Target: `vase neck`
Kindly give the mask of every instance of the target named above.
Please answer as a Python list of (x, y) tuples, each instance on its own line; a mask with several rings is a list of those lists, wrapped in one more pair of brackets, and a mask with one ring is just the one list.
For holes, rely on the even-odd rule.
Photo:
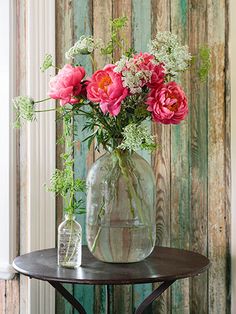
[(76, 218), (75, 214), (67, 213), (66, 213), (64, 217), (65, 217), (65, 220), (75, 220)]

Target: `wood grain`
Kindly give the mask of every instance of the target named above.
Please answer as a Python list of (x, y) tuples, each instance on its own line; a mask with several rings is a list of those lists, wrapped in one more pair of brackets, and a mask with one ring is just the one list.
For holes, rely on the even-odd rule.
[[(111, 33), (110, 22), (113, 17), (113, 5), (112, 0), (107, 0), (101, 1), (97, 0), (93, 0), (93, 34), (95, 38), (100, 38), (105, 44), (109, 41), (111, 37)], [(96, 301), (94, 304), (94, 313), (105, 313), (106, 305), (106, 295), (104, 287), (97, 286), (95, 289), (95, 297)], [(96, 61), (96, 67), (94, 70), (98, 69), (102, 69), (106, 64), (111, 62), (111, 56), (105, 56), (101, 55), (99, 51), (94, 52), (94, 57)], [(105, 153), (101, 149), (100, 153), (94, 150), (94, 160), (95, 160)], [(110, 307), (111, 311), (113, 308), (113, 300), (111, 297), (111, 302)], [(114, 289), (112, 288), (110, 292)]]
[(226, 277), (226, 313), (229, 314), (231, 313), (231, 270), (231, 224), (231, 209), (232, 211), (231, 202), (232, 191), (231, 178), (231, 98), (230, 73), (230, 60), (229, 37), (229, 1), (227, 0), (225, 2), (225, 120), (226, 118), (225, 125), (225, 178), (226, 194), (225, 196), (226, 200), (225, 204), (226, 218)]
[[(87, 143), (82, 140), (88, 136), (88, 132), (82, 131), (86, 118), (83, 116), (79, 116), (75, 118), (75, 134), (74, 138), (76, 145), (74, 150), (75, 166), (74, 170), (75, 172), (75, 178), (81, 178), (85, 179), (87, 175), (88, 167), (86, 160), (90, 160), (93, 161), (93, 151), (89, 151)], [(84, 34), (91, 35), (93, 27), (92, 1), (88, 0), (73, 1), (73, 22), (74, 26), (73, 43), (74, 43)], [(90, 301), (97, 298), (94, 293), (94, 287), (85, 285), (83, 286), (78, 285), (74, 285), (74, 295), (84, 307), (87, 313), (92, 313), (94, 309), (94, 304)], [(86, 56), (78, 56), (75, 61), (85, 67), (87, 75), (91, 75), (92, 71), (92, 67), (90, 57), (85, 55)], [(79, 215), (77, 218), (81, 225), (83, 230), (82, 239), (83, 244), (86, 244), (86, 215)], [(82, 198), (86, 205), (86, 195), (83, 193), (78, 193), (77, 197)]]
[(4, 280), (0, 280), (0, 312), (1, 314), (5, 314), (6, 312), (6, 306), (5, 302), (6, 304), (5, 298), (6, 300), (6, 282)]
[[(134, 49), (138, 52), (143, 51), (147, 51), (147, 45), (151, 38), (151, 0), (132, 0), (132, 40)], [(147, 284), (145, 285), (133, 285), (133, 306), (135, 310), (141, 302), (151, 293), (152, 289), (152, 284)], [(146, 152), (147, 151), (143, 151), (139, 153), (150, 163), (151, 159), (150, 153)], [(150, 313), (152, 310), (150, 306), (146, 312)], [(151, 130), (151, 123), (147, 123), (148, 128)]]
[[(202, 162), (208, 159), (207, 139), (207, 82), (200, 82), (198, 75), (198, 68), (199, 64), (195, 63), (191, 70), (191, 76), (190, 80), (191, 92), (189, 96), (190, 110), (189, 118), (190, 124), (190, 135), (191, 147), (190, 151), (191, 173), (191, 250), (207, 255), (207, 207), (208, 203), (207, 196), (207, 185), (208, 181), (207, 174), (208, 173), (207, 162)], [(197, 55), (200, 47), (206, 46), (207, 40), (207, 29), (206, 25), (207, 17), (207, 8), (206, 1), (189, 1), (189, 34), (193, 34), (189, 38), (189, 47), (193, 55)], [(202, 275), (191, 280), (190, 295), (190, 313), (207, 313), (208, 307), (208, 296), (207, 273)], [(196, 25), (198, 25), (198, 32), (195, 32)]]
[(227, 271), (228, 240), (228, 231), (226, 203), (225, 152), (226, 134), (225, 121), (226, 123), (225, 110), (225, 31), (223, 25), (225, 25), (225, 2), (217, 0), (215, 1), (208, 1), (208, 41), (211, 48), (211, 69), (209, 81), (208, 106), (208, 177), (208, 251), (212, 266), (209, 272), (209, 310), (213, 313), (226, 313), (230, 311), (227, 307)]
[[(113, 17), (113, 4), (112, 0), (106, 0), (102, 1), (98, 0), (93, 0), (93, 34), (95, 38), (103, 39), (102, 40), (105, 45), (110, 41), (111, 37), (111, 27), (110, 23)], [(96, 67), (94, 70), (98, 69), (102, 69), (105, 65), (112, 62), (112, 58), (111, 56), (107, 56), (101, 55), (100, 51), (95, 51), (94, 56), (95, 61), (96, 59)], [(95, 160), (105, 153), (106, 152), (102, 150), (102, 148), (100, 152), (95, 151), (94, 156)]]
[[(161, 146), (157, 151), (152, 154), (152, 166), (155, 174), (157, 187), (156, 198), (157, 201), (156, 206), (157, 214), (156, 212), (157, 238), (157, 245), (164, 246), (170, 246), (170, 217), (171, 211), (170, 188), (171, 184), (170, 177), (170, 126), (152, 123), (152, 132), (156, 139), (156, 143)], [(170, 30), (170, 5), (169, 1), (159, 1), (153, 0), (152, 3), (151, 17), (152, 25), (152, 38), (154, 38), (157, 32)], [(158, 300), (154, 302), (152, 308), (154, 313), (170, 313), (170, 290), (168, 289)], [(153, 289), (157, 288), (159, 284), (154, 284)]]
[[(131, 285), (123, 285), (121, 286), (114, 286), (113, 288), (114, 296), (113, 300), (114, 304), (114, 309), (115, 313), (123, 313), (125, 314), (132, 313), (132, 306), (133, 302), (132, 287)], [(125, 16), (128, 18), (127, 27), (122, 31), (123, 35), (126, 39), (127, 43), (126, 46), (127, 50), (132, 44), (132, 1), (122, 0), (119, 1), (113, 0), (113, 18), (116, 18)], [(113, 56), (117, 61), (121, 55), (121, 51), (117, 48)]]
[[(179, 125), (171, 127), (171, 247), (189, 249), (190, 245), (190, 174), (189, 170), (190, 166), (189, 153), (189, 120), (187, 119)], [(177, 1), (171, 2), (171, 31), (178, 35), (179, 40), (183, 43), (188, 42), (188, 20), (187, 16), (188, 4), (186, 0)], [(189, 313), (189, 279), (176, 282), (171, 289), (172, 299), (172, 313)], [(186, 75), (181, 78), (181, 84), (187, 95), (189, 91), (188, 84), (188, 78)]]

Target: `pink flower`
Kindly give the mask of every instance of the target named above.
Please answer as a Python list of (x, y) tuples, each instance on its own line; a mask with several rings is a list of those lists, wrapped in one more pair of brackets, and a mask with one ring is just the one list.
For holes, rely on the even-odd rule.
[(60, 99), (60, 105), (63, 106), (68, 103), (74, 104), (74, 103), (78, 102), (78, 98), (75, 98), (80, 95), (82, 87), (81, 82), (85, 75), (85, 71), (84, 68), (79, 66), (75, 67), (71, 66), (70, 64), (66, 64), (59, 72), (55, 77), (51, 78), (50, 82), (49, 83), (50, 90), (49, 92), (49, 96), (54, 99)]
[(152, 117), (154, 121), (165, 124), (178, 124), (185, 118), (188, 113), (187, 99), (182, 89), (174, 82), (170, 82), (163, 85), (156, 89), (152, 89), (148, 95), (146, 103), (148, 106), (147, 110), (152, 112)]
[(153, 63), (154, 57), (154, 56), (148, 53), (144, 53), (140, 52), (140, 53), (134, 56), (134, 60), (140, 71), (144, 71), (151, 72), (151, 77), (149, 81), (150, 82), (143, 82), (143, 84), (147, 83), (146, 84), (149, 88), (153, 88), (156, 87), (164, 82), (164, 68), (162, 64), (161, 63), (157, 64)]
[(153, 59), (154, 61), (154, 56), (148, 53), (144, 53), (140, 52), (140, 53), (133, 56), (134, 62), (134, 63), (138, 65), (140, 69), (144, 69), (142, 70), (149, 69), (147, 68), (149, 64)]
[(164, 72), (164, 68), (162, 64), (161, 63), (157, 64), (150, 62), (148, 66), (150, 71), (152, 72), (150, 81), (147, 83), (147, 87), (152, 88), (156, 88), (161, 85), (163, 84), (164, 80), (165, 73)]
[(165, 75), (163, 66), (160, 62), (159, 64), (155, 63), (154, 64), (155, 60), (154, 56), (148, 53), (144, 53), (140, 52), (139, 54), (133, 55), (133, 57), (128, 60), (126, 60), (125, 65), (122, 69), (120, 68), (125, 60), (122, 60), (117, 63), (118, 69), (116, 67), (116, 71), (122, 74), (123, 85), (129, 88), (131, 94), (139, 93), (142, 92), (142, 89), (145, 85), (149, 88), (156, 88), (158, 85), (163, 84)]
[(112, 115), (115, 116), (119, 114), (121, 107), (121, 103), (124, 98), (128, 95), (128, 90), (122, 86), (121, 74), (114, 72), (115, 65), (108, 64), (103, 70), (98, 70), (93, 74), (87, 87), (87, 96), (90, 101), (100, 103), (100, 108), (104, 114), (108, 112)]

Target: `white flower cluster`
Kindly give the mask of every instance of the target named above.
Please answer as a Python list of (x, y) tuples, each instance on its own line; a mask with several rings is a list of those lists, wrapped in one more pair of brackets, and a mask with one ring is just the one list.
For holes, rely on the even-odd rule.
[(20, 127), (20, 121), (21, 119), (29, 121), (33, 121), (36, 119), (35, 112), (35, 108), (34, 101), (31, 97), (25, 96), (18, 96), (13, 99), (13, 103), (16, 113), (15, 127)]
[(44, 72), (49, 68), (53, 66), (53, 59), (52, 55), (48, 54), (46, 54), (44, 58), (43, 62), (40, 68), (42, 72)]
[(142, 69), (138, 66), (142, 63), (142, 58), (139, 60), (132, 58), (127, 58), (126, 56), (122, 56), (120, 60), (116, 62), (116, 66), (114, 69), (115, 72), (120, 72), (122, 75), (123, 86), (129, 88), (131, 94), (141, 93), (142, 91), (142, 87), (145, 83), (150, 81), (152, 74), (152, 72), (147, 70)]
[(96, 42), (92, 36), (83, 36), (85, 35), (81, 36), (79, 40), (65, 53), (65, 57), (68, 59), (73, 58), (77, 55), (80, 54), (85, 55), (90, 54), (97, 48), (101, 45), (100, 40), (97, 41)]
[(188, 46), (181, 46), (178, 41), (177, 36), (169, 32), (158, 32), (155, 39), (151, 41), (151, 42), (148, 46), (150, 53), (154, 55), (157, 62), (160, 63), (164, 63), (165, 73), (175, 77), (179, 72), (186, 70), (189, 65), (191, 59), (191, 55), (188, 50)]
[(122, 133), (124, 137), (124, 139), (120, 145), (119, 144), (118, 148), (123, 149), (127, 149), (131, 151), (134, 151), (140, 149), (145, 149), (151, 151), (157, 148), (157, 146), (155, 143), (154, 136), (151, 135), (149, 129), (144, 125), (139, 125), (132, 123), (125, 127), (123, 132)]

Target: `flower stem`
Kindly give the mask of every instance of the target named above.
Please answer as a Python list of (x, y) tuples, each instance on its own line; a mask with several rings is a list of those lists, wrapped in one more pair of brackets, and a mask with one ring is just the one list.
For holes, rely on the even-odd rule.
[[(123, 159), (119, 150), (116, 150), (116, 154), (118, 158), (120, 168), (125, 179), (126, 180), (130, 196), (133, 198), (138, 210), (139, 216), (142, 223), (144, 223), (144, 217), (143, 215), (141, 201), (137, 195), (137, 194), (130, 179), (130, 177)], [(134, 212), (133, 205), (131, 208), (131, 213), (133, 213)]]
[(51, 99), (50, 96), (49, 98), (41, 99), (43, 100), (34, 101), (35, 105), (37, 103), (40, 103)]
[(55, 111), (58, 109), (56, 107), (55, 109), (51, 109), (39, 110), (35, 110), (35, 112), (42, 112)]

